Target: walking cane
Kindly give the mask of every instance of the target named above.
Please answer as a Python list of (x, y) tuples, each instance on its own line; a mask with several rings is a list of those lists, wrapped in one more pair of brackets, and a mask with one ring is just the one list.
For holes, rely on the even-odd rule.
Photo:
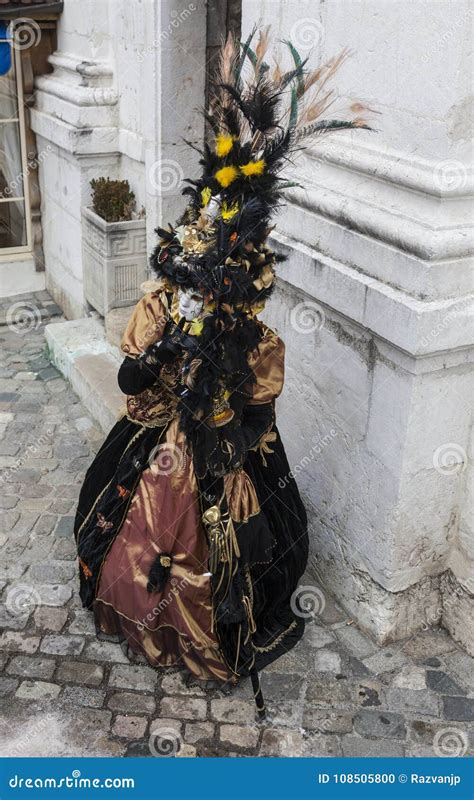
[(259, 718), (263, 720), (266, 716), (266, 712), (265, 705), (261, 688), (260, 683), (259, 675), (257, 670), (254, 667), (250, 672), (250, 674), (254, 696), (255, 701)]

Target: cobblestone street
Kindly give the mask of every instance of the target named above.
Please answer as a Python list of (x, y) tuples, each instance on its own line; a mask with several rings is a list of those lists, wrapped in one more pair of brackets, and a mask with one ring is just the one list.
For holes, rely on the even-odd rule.
[(0, 380), (1, 572), (0, 692), (3, 706), (0, 754), (11, 756), (292, 756), (390, 756), (473, 755), (474, 711), (473, 660), (441, 629), (432, 628), (406, 641), (381, 648), (360, 632), (326, 594), (322, 615), (308, 622), (305, 638), (291, 653), (266, 670), (261, 678), (269, 714), (264, 724), (256, 722), (251, 688), (247, 680), (230, 695), (185, 685), (179, 674), (160, 675), (151, 668), (129, 664), (119, 645), (96, 641), (91, 615), (81, 608), (77, 591), (73, 519), (78, 493), (86, 469), (104, 437), (61, 375), (50, 365), (45, 348), (43, 320), (57, 311), (45, 296), (28, 298), (31, 308), (44, 304), (30, 326), (4, 325), (0, 330), (1, 351)]

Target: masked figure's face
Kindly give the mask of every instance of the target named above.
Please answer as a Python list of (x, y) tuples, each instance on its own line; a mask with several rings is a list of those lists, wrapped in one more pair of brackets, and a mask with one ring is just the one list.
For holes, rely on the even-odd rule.
[(178, 293), (179, 311), (180, 315), (184, 317), (186, 321), (191, 321), (197, 318), (203, 309), (203, 296), (198, 291), (191, 289), (182, 290), (180, 289)]

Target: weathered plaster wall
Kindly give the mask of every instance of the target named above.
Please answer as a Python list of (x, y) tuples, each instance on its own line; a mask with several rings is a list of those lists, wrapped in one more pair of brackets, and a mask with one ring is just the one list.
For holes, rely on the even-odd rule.
[(280, 422), (293, 468), (310, 511), (312, 562), (323, 583), (341, 599), (350, 615), (383, 641), (406, 636), (421, 626), (443, 623), (466, 646), (474, 649), (472, 599), (474, 588), (472, 538), (468, 500), (472, 381), (472, 198), (471, 146), (469, 139), (469, 34), (472, 13), (467, 3), (433, 4), (401, 2), (392, 13), (375, 1), (281, 2), (243, 0), (243, 39), (258, 20), (271, 25), (278, 39), (290, 38), (303, 54), (319, 62), (348, 46), (354, 53), (335, 81), (341, 101), (361, 99), (381, 113), (374, 117), (377, 132), (342, 133), (316, 145), (299, 159), (293, 172), (303, 187), (289, 191), (287, 209), (279, 216), (273, 243), (288, 254), (278, 294), (267, 308), (267, 319), (280, 330), (287, 343), (287, 381), (279, 406)]

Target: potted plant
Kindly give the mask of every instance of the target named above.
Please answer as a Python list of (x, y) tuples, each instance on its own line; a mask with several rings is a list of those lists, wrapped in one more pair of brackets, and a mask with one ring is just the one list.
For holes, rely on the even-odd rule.
[(126, 180), (113, 180), (102, 177), (90, 182), (92, 193), (92, 207), (82, 207), (83, 233), (83, 266), (85, 298), (89, 304), (103, 316), (111, 309), (131, 305), (140, 298), (140, 285), (147, 278), (146, 235), (144, 211), (138, 215), (135, 211), (135, 196)]

